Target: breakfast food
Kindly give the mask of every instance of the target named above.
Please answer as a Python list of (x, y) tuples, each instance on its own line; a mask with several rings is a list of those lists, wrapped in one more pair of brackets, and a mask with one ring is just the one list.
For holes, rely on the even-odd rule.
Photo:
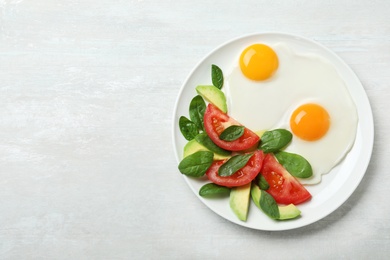
[(277, 55), (272, 48), (264, 44), (253, 44), (244, 49), (240, 56), (239, 60), (240, 68), (241, 72), (248, 78), (252, 80), (265, 80), (271, 77), (275, 72), (278, 68), (279, 61)]
[(275, 220), (284, 220), (298, 217), (302, 212), (295, 206), (310, 201), (312, 195), (303, 184), (314, 184), (321, 181), (321, 175), (330, 171), (350, 150), (354, 141), (357, 129), (357, 115), (355, 106), (347, 90), (343, 80), (329, 62), (318, 55), (296, 53), (288, 45), (280, 43), (269, 46), (262, 43), (257, 43), (247, 47), (241, 52), (237, 62), (224, 78), (222, 70), (217, 65), (212, 65), (212, 85), (199, 85), (195, 88), (198, 95), (191, 100), (189, 107), (189, 119), (184, 116), (180, 117), (179, 128), (185, 138), (189, 141), (184, 147), (183, 158), (178, 167), (180, 172), (192, 178), (200, 178), (202, 182), (206, 181), (199, 191), (200, 196), (205, 197), (229, 195), (230, 207), (239, 220), (246, 221), (251, 198), (256, 206), (260, 208), (267, 216)]
[[(343, 80), (332, 65), (319, 55), (298, 53), (293, 50), (285, 43), (278, 43), (270, 46), (277, 54), (278, 62), (278, 67), (271, 77), (264, 80), (252, 80), (246, 76), (246, 71), (242, 70), (240, 66), (235, 66), (227, 76), (225, 88), (227, 95), (229, 114), (248, 128), (256, 131), (283, 128), (292, 132), (294, 137), (291, 143), (285, 150), (300, 154), (310, 162), (313, 168), (313, 177), (301, 181), (306, 184), (315, 184), (321, 181), (321, 175), (327, 173), (343, 159), (354, 143), (358, 119), (355, 105), (347, 89)], [(275, 67), (271, 61), (270, 71)]]

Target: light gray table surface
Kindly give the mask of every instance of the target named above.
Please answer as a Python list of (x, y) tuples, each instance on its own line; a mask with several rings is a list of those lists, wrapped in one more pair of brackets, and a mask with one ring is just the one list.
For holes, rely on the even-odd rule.
[[(390, 125), (388, 116), (390, 95), (390, 1), (329, 1), (238, 1), (98, 0), (92, 1), (0, 0), (0, 259), (287, 259), (388, 259), (390, 252)], [(292, 33), (317, 41), (338, 54), (354, 71), (361, 81), (371, 103), (375, 125), (375, 141), (371, 160), (364, 178), (352, 196), (335, 212), (313, 224), (294, 230), (278, 232), (252, 230), (232, 223), (217, 215), (204, 205), (189, 188), (178, 170), (172, 142), (172, 124), (175, 102), (182, 84), (196, 64), (206, 55), (222, 43), (245, 34), (269, 31)]]

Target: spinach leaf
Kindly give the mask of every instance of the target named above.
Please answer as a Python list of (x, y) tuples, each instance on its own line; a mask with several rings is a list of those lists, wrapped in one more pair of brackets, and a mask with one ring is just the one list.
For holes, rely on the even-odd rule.
[(203, 122), (204, 114), (206, 109), (206, 105), (204, 100), (203, 99), (200, 95), (197, 95), (191, 100), (189, 108), (189, 113), (191, 121), (194, 122), (198, 129), (204, 131), (204, 126)]
[(219, 89), (221, 89), (223, 85), (224, 81), (222, 70), (216, 65), (213, 64), (212, 67), (212, 81), (213, 85)]
[(258, 177), (259, 175), (258, 180), (258, 184), (260, 188), (260, 189), (264, 190), (268, 190), (269, 189), (269, 185), (267, 181), (266, 180), (263, 175), (259, 174)]
[(242, 168), (247, 164), (249, 160), (253, 155), (252, 153), (250, 154), (236, 155), (230, 158), (230, 159), (220, 166), (218, 173), (221, 176), (230, 176)]
[(184, 158), (179, 164), (178, 168), (181, 173), (186, 175), (189, 176), (195, 177), (199, 177), (203, 176), (212, 163), (214, 154), (212, 152), (208, 151), (198, 151)]
[(261, 140), (259, 147), (259, 149), (263, 150), (266, 153), (276, 152), (281, 149), (285, 147), (292, 139), (292, 134), (288, 130), (282, 129), (276, 129), (271, 131), (267, 131), (262, 135)]
[(195, 138), (195, 137), (198, 133), (198, 129), (196, 125), (191, 121), (187, 118), (183, 116), (182, 115), (179, 119), (179, 127), (182, 134), (185, 138), (186, 139), (189, 141)]
[(278, 206), (274, 198), (264, 190), (261, 190), (260, 205), (261, 208), (266, 215), (273, 219), (279, 219), (280, 217), (279, 207)]
[(199, 191), (199, 195), (203, 197), (209, 197), (221, 195), (228, 195), (230, 192), (230, 188), (229, 188), (212, 183), (208, 183), (208, 184), (203, 185)]
[(308, 178), (312, 176), (313, 172), (312, 173), (312, 168), (310, 164), (305, 158), (300, 155), (297, 154), (282, 151), (275, 153), (275, 157), (276, 157), (280, 164), (282, 164), (287, 171), (292, 175), (299, 178)]
[(201, 133), (197, 135), (196, 134), (195, 139), (196, 141), (204, 146), (209, 150), (217, 154), (222, 155), (230, 155), (231, 153), (232, 152), (223, 149), (216, 145), (210, 138), (207, 134), (208, 133)]
[(227, 141), (232, 141), (236, 140), (241, 137), (244, 133), (245, 126), (244, 128), (244, 126), (232, 125), (228, 127), (220, 134), (219, 138), (222, 140)]

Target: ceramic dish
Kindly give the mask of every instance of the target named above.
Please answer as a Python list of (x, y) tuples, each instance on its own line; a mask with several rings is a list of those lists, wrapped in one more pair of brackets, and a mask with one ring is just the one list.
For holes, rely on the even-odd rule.
[(352, 148), (343, 161), (330, 172), (323, 176), (321, 183), (307, 187), (313, 197), (310, 201), (298, 206), (302, 213), (300, 218), (287, 221), (276, 221), (269, 218), (251, 202), (247, 222), (240, 221), (234, 214), (229, 206), (229, 198), (208, 199), (198, 196), (199, 189), (208, 182), (205, 178), (197, 179), (184, 176), (185, 180), (199, 199), (213, 211), (222, 217), (234, 223), (253, 229), (272, 231), (293, 229), (305, 226), (315, 222), (325, 217), (337, 209), (350, 197), (361, 181), (365, 173), (370, 160), (373, 145), (374, 133), (372, 111), (366, 94), (362, 85), (357, 77), (346, 63), (330, 50), (316, 42), (299, 36), (281, 33), (258, 33), (237, 38), (218, 47), (197, 64), (181, 88), (174, 110), (173, 131), (173, 142), (178, 164), (182, 159), (183, 147), (187, 142), (182, 135), (178, 126), (178, 120), (181, 115), (187, 116), (190, 101), (196, 95), (195, 86), (202, 84), (211, 84), (210, 72), (211, 64), (216, 64), (221, 67), (223, 71), (233, 65), (238, 55), (245, 47), (255, 43), (273, 44), (279, 42), (284, 42), (298, 51), (314, 53), (322, 56), (331, 62), (344, 80), (353, 99), (356, 104), (359, 120), (355, 142)]

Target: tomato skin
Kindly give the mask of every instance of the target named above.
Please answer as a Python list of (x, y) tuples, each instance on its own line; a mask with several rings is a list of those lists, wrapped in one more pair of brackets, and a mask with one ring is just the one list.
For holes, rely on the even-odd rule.
[(209, 168), (206, 173), (209, 180), (216, 184), (227, 187), (235, 187), (244, 185), (252, 181), (259, 173), (262, 167), (264, 158), (264, 154), (262, 150), (257, 150), (249, 160), (247, 164), (242, 168), (238, 171), (230, 176), (225, 177), (219, 176), (218, 171), (221, 165), (228, 160), (223, 160), (215, 161)]
[(272, 153), (265, 156), (261, 173), (268, 183), (270, 188), (266, 191), (272, 195), (276, 202), (280, 204), (291, 204), (297, 205), (302, 203), (310, 199), (311, 195), (302, 184), (283, 167), (276, 159)]
[(259, 142), (260, 138), (253, 132), (247, 128), (244, 129), (244, 133), (241, 137), (236, 140), (232, 141), (224, 141), (219, 138), (220, 134), (228, 127), (232, 125), (241, 125), (241, 124), (217, 108), (217, 107), (210, 103), (207, 107), (204, 116), (204, 122), (205, 130), (208, 135), (215, 144), (222, 148), (226, 150), (233, 151), (241, 151), (246, 150), (254, 146)]

